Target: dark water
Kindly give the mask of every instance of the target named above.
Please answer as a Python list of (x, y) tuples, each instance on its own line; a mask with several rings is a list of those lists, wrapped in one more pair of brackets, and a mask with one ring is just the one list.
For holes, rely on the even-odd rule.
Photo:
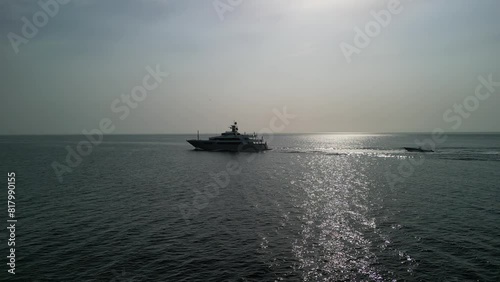
[(276, 135), (269, 143), (274, 150), (263, 153), (215, 153), (195, 151), (184, 140), (191, 136), (167, 135), (109, 136), (71, 172), (63, 175), (63, 183), (59, 183), (51, 165), (54, 160), (64, 164), (66, 153), (65, 146), (75, 146), (82, 136), (36, 136), (0, 137), (0, 165), (5, 185), (8, 171), (16, 171), (16, 259), (16, 276), (7, 273), (7, 212), (3, 216), (1, 255), (4, 259), (0, 280), (37, 281), (391, 281), (500, 281), (500, 135), (449, 135), (447, 141), (438, 145), (436, 153), (422, 154), (404, 152), (401, 147), (414, 145), (414, 140), (430, 138), (426, 135)]

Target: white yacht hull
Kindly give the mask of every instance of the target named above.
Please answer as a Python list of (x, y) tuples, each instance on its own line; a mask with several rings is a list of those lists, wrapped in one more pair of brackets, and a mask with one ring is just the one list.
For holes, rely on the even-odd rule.
[(186, 140), (196, 149), (210, 151), (219, 151), (242, 152), (257, 152), (261, 151), (270, 150), (266, 143), (259, 143), (255, 144), (251, 143), (246, 144), (240, 143), (235, 142), (231, 144), (224, 142), (220, 142), (205, 140)]

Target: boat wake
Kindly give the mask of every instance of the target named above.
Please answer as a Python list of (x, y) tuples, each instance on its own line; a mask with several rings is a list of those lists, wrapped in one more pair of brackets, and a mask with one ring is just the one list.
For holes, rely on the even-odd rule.
[(490, 149), (484, 150), (482, 148), (465, 150), (463, 149), (438, 149), (434, 152), (425, 152), (425, 154), (421, 154), (420, 152), (410, 152), (403, 149), (396, 148), (392, 149), (382, 148), (350, 148), (346, 149), (324, 148), (305, 149), (290, 147), (276, 147), (274, 151), (279, 153), (290, 154), (306, 154), (313, 155), (336, 156), (367, 156), (385, 158), (411, 158), (419, 156), (431, 159), (438, 159), (460, 161), (500, 161), (500, 151), (495, 151)]

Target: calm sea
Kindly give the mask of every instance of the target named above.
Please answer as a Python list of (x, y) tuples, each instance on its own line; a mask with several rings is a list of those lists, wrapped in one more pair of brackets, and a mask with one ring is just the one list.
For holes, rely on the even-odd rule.
[(108, 136), (70, 172), (64, 173), (60, 184), (51, 164), (55, 161), (66, 165), (66, 146), (74, 147), (82, 136), (0, 136), (0, 166), (6, 188), (7, 172), (16, 172), (16, 275), (7, 274), (7, 193), (5, 189), (1, 201), (4, 206), (1, 249), (2, 265), (0, 280), (31, 281), (399, 281), (500, 281), (500, 135), (486, 134), (449, 135), (446, 141), (437, 145), (435, 153), (407, 153), (401, 147), (415, 145), (415, 139), (424, 140), (430, 135), (402, 134), (348, 135), (344, 134), (307, 134), (303, 135), (276, 135), (269, 143), (273, 150), (262, 153), (221, 153), (194, 151), (185, 140), (193, 136), (171, 135), (122, 135)]

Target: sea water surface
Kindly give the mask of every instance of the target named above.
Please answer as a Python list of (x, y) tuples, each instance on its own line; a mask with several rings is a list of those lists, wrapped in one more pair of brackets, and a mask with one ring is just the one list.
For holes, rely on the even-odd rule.
[[(500, 134), (452, 134), (431, 153), (405, 153), (402, 146), (415, 146), (415, 141), (432, 137), (426, 134), (296, 134), (273, 136), (269, 143), (273, 150), (260, 153), (225, 153), (194, 151), (185, 140), (193, 136), (173, 135), (109, 135), (75, 166), (63, 175), (60, 183), (52, 166), (54, 160), (66, 166), (67, 146), (74, 148), (83, 136), (0, 136), (0, 167), (6, 187), (8, 171), (16, 172), (16, 275), (7, 274), (7, 212), (3, 216), (1, 254), (4, 263), (0, 281), (27, 281), (500, 281)], [(2, 203), (6, 204), (7, 194), (5, 188)]]

